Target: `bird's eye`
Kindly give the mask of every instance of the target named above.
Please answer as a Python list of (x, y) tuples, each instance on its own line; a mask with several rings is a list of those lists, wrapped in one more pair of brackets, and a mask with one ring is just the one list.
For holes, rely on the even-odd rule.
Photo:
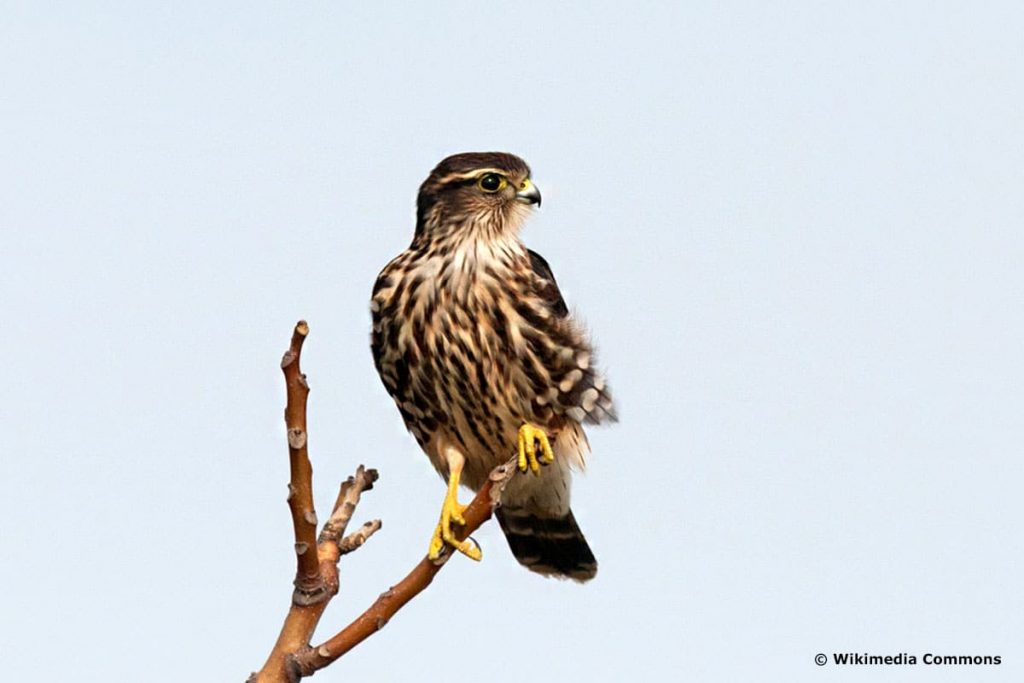
[(507, 186), (507, 180), (501, 175), (494, 173), (487, 173), (480, 178), (477, 184), (480, 189), (487, 193), (495, 193), (503, 189)]

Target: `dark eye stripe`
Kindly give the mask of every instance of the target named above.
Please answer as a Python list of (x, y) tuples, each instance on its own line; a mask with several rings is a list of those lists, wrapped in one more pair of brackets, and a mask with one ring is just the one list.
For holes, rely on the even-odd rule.
[(462, 187), (475, 186), (479, 187), (480, 180), (487, 175), (492, 175), (496, 176), (500, 179), (505, 178), (502, 174), (491, 171), (489, 171), (483, 175), (475, 175), (467, 177), (450, 177), (445, 179), (438, 184), (435, 191), (449, 190)]

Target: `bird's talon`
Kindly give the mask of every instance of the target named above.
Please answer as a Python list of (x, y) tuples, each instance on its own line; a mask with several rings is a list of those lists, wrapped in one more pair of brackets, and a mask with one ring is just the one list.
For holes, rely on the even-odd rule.
[(438, 559), (444, 546), (444, 542), (442, 536), (442, 531), (440, 523), (436, 528), (430, 542), (428, 553), (428, 557), (430, 560), (434, 560)]
[(482, 561), (482, 552), (474, 541), (468, 539), (461, 542), (456, 546), (459, 551), (474, 561)]
[[(546, 433), (543, 429), (527, 423), (520, 428), (518, 436), (518, 456), (517, 463), (520, 470), (525, 473), (528, 469), (538, 476), (541, 464), (549, 464), (554, 462), (554, 455)], [(539, 460), (537, 454), (537, 446), (539, 442), (541, 454)]]
[(477, 561), (482, 560), (482, 553), (479, 547), (474, 543), (458, 540), (452, 530), (452, 524), (460, 526), (465, 524), (463, 513), (467, 506), (458, 503), (456, 492), (457, 484), (445, 498), (442, 508), (440, 521), (435, 529), (429, 545), (428, 556), (429, 560), (435, 560), (440, 557), (445, 546), (450, 546), (467, 556)]

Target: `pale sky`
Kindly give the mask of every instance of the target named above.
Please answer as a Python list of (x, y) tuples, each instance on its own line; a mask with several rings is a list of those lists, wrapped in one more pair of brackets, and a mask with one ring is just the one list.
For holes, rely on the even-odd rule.
[[(539, 578), (515, 564), (495, 523), (477, 533), (485, 561), (452, 560), (435, 583), (370, 640), (315, 678), (319, 681), (453, 681), (616, 681), (1024, 680), (1023, 504), (1024, 324), (1024, 12), (1019, 3), (355, 3), (5, 2), (0, 20), (0, 355), (6, 362), (0, 405), (0, 643), (6, 680), (55, 680), (240, 681), (262, 664), (281, 625), (294, 573), (279, 362), (296, 319), (309, 319), (310, 443), (319, 511), (324, 518), (338, 483), (362, 462), (382, 472), (355, 519), (384, 518), (383, 530), (341, 565), (342, 591), (323, 618), (319, 639), (341, 627), (408, 571), (425, 551), (445, 491), (376, 376), (370, 356), (368, 298), (375, 275), (412, 237), (416, 187), (439, 159), (458, 151), (509, 150), (527, 159), (545, 199), (522, 238), (550, 261), (568, 301), (590, 328), (619, 405), (620, 424), (591, 431), (591, 468), (575, 482), (573, 508), (601, 564), (597, 579), (583, 586)], [(995, 667), (818, 667), (816, 653), (1001, 655)]]

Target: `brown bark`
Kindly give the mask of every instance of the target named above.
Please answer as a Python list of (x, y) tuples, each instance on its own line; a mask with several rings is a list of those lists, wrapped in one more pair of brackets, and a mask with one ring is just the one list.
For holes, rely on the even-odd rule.
[[(332, 663), (370, 636), (384, 627), (397, 611), (430, 585), (436, 575), (451, 556), (451, 549), (446, 547), (445, 552), (438, 560), (432, 561), (425, 557), (400, 582), (381, 594), (371, 606), (351, 623), (319, 646), (307, 648), (291, 657), (299, 676), (308, 676)], [(515, 471), (514, 461), (510, 461), (492, 471), (488, 481), (479, 491), (464, 512), (465, 524), (455, 532), (459, 540), (465, 539), (491, 517), (493, 510), (499, 502), (502, 490)]]
[[(371, 489), (378, 476), (376, 471), (359, 466), (354, 476), (342, 483), (331, 514), (317, 538), (317, 520), (312, 495), (312, 469), (308, 455), (306, 410), (309, 388), (300, 367), (301, 349), (310, 329), (304, 320), (295, 326), (289, 350), (281, 361), (288, 393), (285, 414), (289, 446), (290, 474), (288, 502), (293, 522), (297, 568), (291, 605), (278, 638), (263, 668), (250, 676), (249, 683), (294, 683), (329, 665), (384, 626), (396, 612), (429, 585), (451, 555), (450, 547), (435, 561), (424, 558), (397, 584), (381, 594), (373, 604), (350, 624), (320, 645), (314, 647), (309, 644), (326, 606), (339, 591), (338, 564), (341, 556), (359, 549), (381, 526), (381, 520), (371, 520), (349, 535), (345, 533), (363, 492)], [(485, 522), (499, 503), (502, 490), (516, 471), (514, 459), (495, 469), (464, 512), (465, 525), (455, 531), (459, 539), (465, 539)]]
[(324, 587), (316, 555), (317, 522), (312, 493), (312, 468), (308, 456), (308, 438), (306, 420), (306, 411), (309, 389), (306, 377), (301, 371), (300, 363), (303, 344), (310, 331), (305, 321), (300, 321), (295, 327), (289, 349), (282, 358), (281, 366), (285, 377), (287, 397), (285, 416), (289, 448), (290, 476), (288, 500), (293, 522), (297, 560), (294, 601), (301, 604), (311, 604), (324, 600)]

